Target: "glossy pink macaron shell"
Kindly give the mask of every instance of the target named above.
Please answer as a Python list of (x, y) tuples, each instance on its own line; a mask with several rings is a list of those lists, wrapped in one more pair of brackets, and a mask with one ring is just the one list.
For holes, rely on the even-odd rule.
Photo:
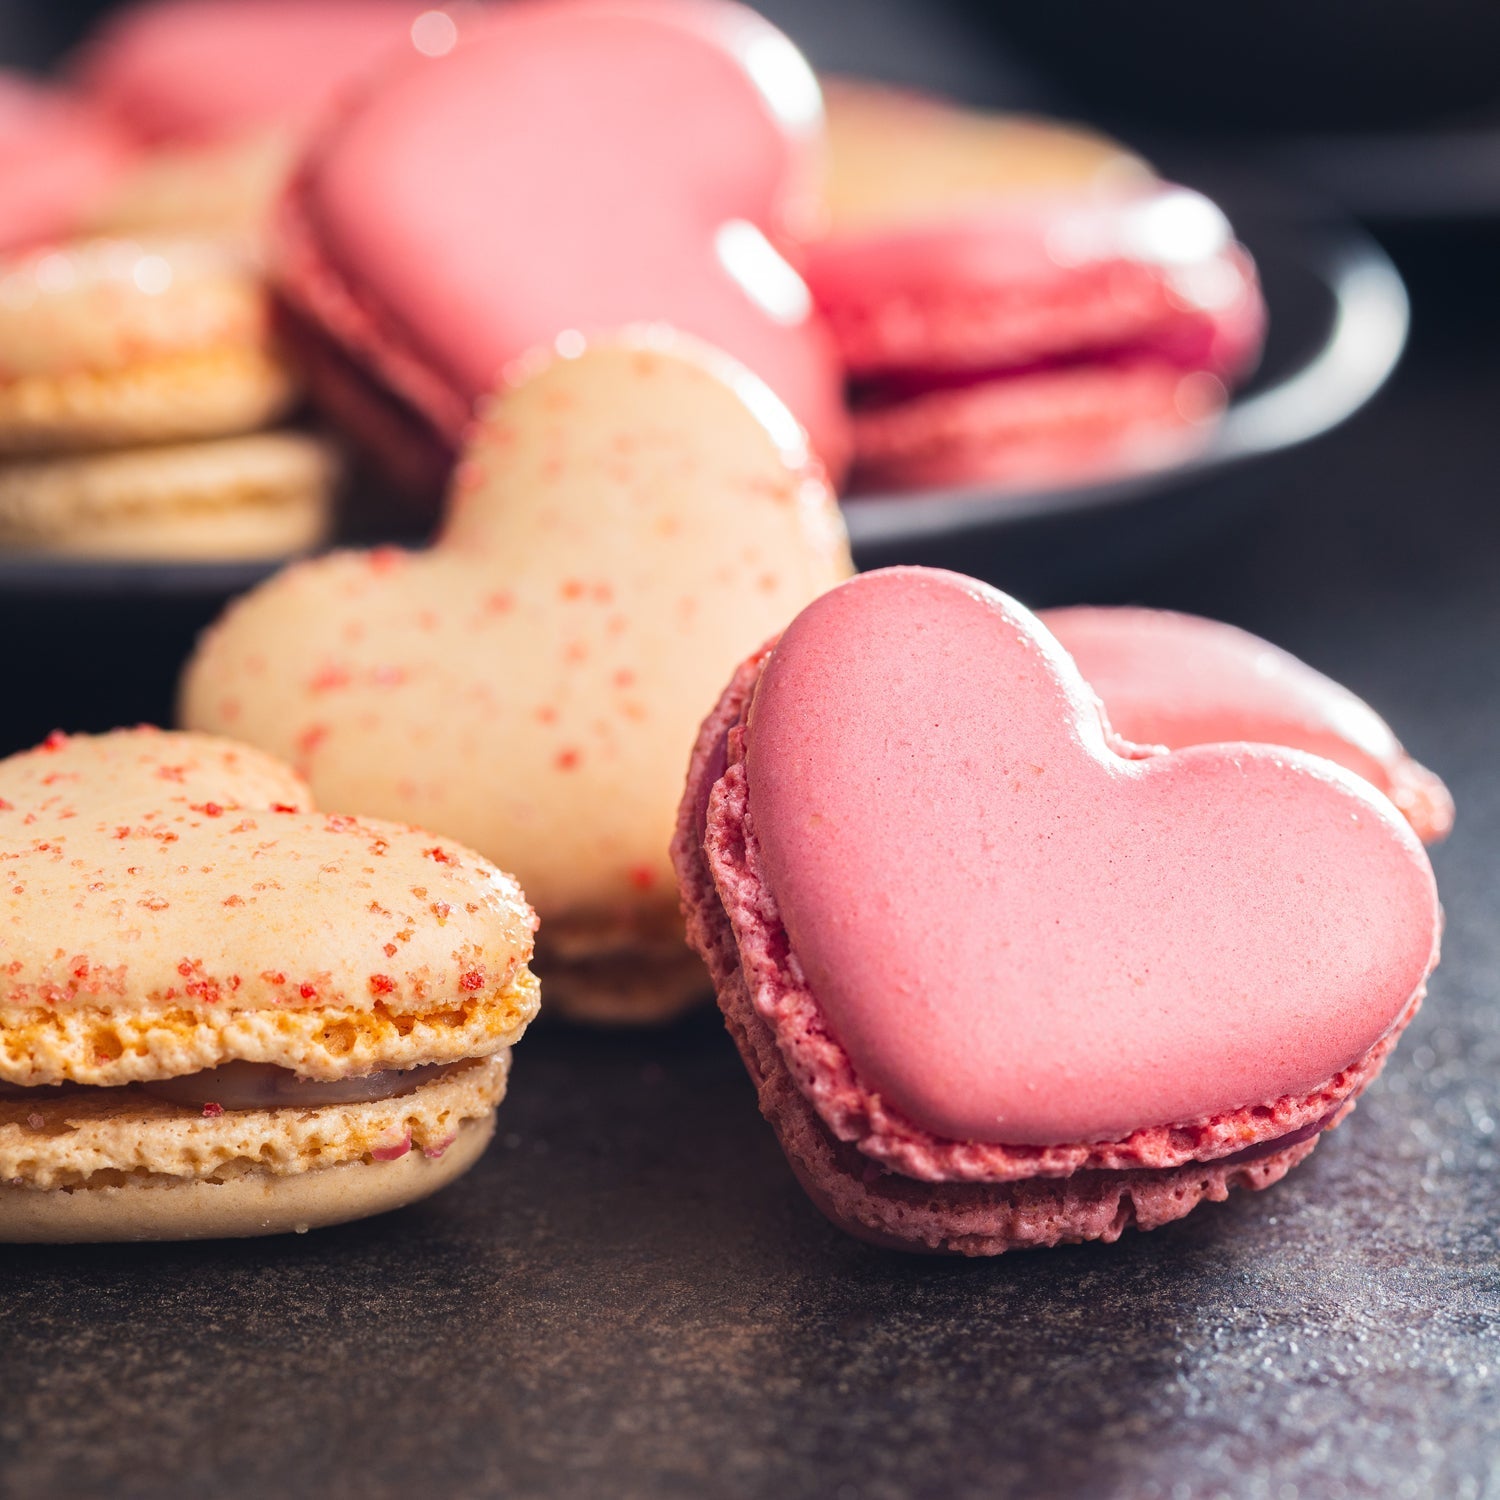
[(1264, 333), (1264, 309), (1253, 264), (1221, 212), (1206, 197), (1186, 189), (1163, 185), (1127, 195), (1048, 198), (971, 211), (951, 219), (823, 240), (810, 248), (807, 276), (854, 378), (1012, 368), (1126, 352), (1157, 357), (1232, 379), (1254, 362)]
[(305, 128), (341, 91), (412, 40), (413, 22), (431, 8), (415, 0), (144, 0), (116, 13), (86, 42), (73, 67), (80, 87), (122, 124), (150, 143), (195, 143), (219, 140), (270, 127)]
[(1128, 607), (1077, 607), (1045, 611), (1039, 616), (1066, 649), (1103, 702), (1112, 727), (1127, 740), (1176, 749), (1191, 745), (1238, 741), (1280, 745), (1322, 756), (1353, 771), (1390, 797), (1425, 844), (1445, 838), (1453, 826), (1454, 802), (1440, 779), (1409, 756), (1391, 728), (1365, 701), (1297, 658), (1250, 633), (1220, 622), (1175, 612)]
[(478, 399), (494, 387), (507, 362), (571, 329), (587, 335), (637, 322), (667, 322), (723, 348), (759, 375), (791, 406), (829, 467), (840, 467), (849, 445), (837, 361), (801, 280), (783, 256), (806, 218), (821, 117), (815, 81), (789, 42), (748, 10), (712, 0), (525, 0), (483, 16), (465, 16), (454, 48), (383, 75), (381, 87), (342, 114), (316, 142), (284, 206), (277, 259), (279, 280), (289, 301), (456, 443)]
[(106, 117), (79, 98), (16, 73), (0, 72), (0, 249), (11, 250), (65, 237), (77, 231), (89, 212), (117, 180), (133, 154), (130, 143)]
[(1129, 761), (1112, 749), (1090, 691), (1052, 638), (1019, 606), (974, 581), (921, 569), (894, 569), (862, 577), (815, 602), (785, 633), (761, 677), (745, 740), (748, 787), (764, 874), (802, 974), (862, 1083), (921, 1128), (947, 1140), (1037, 1145), (1104, 1140), (1315, 1090), (1377, 1045), (1409, 1010), (1435, 958), (1439, 915), (1431, 872), (1419, 844), (1383, 797), (1327, 764), (1274, 750), (1205, 748)]

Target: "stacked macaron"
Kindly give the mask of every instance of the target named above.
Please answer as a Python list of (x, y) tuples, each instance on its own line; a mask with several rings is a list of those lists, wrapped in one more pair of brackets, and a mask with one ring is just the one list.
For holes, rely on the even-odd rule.
[(175, 238), (91, 238), (67, 241), (0, 260), (0, 545), (7, 549), (113, 558), (262, 559), (302, 551), (322, 539), (329, 519), (336, 459), (325, 442), (297, 431), (268, 431), (292, 410), (298, 385), (273, 338), (267, 292), (257, 273), (231, 248), (212, 240)]
[[(794, 1173), (835, 1223), (878, 1245), (983, 1255), (1164, 1225), (1237, 1186), (1259, 1190), (1279, 1180), (1349, 1113), (1422, 1000), (1442, 927), (1431, 870), (1415, 834), (1381, 791), (1327, 759), (1270, 744), (1193, 743), (1212, 695), (1185, 665), (1198, 629), (1165, 630), (1166, 668), (1150, 670), (1151, 641), (1133, 632), (1142, 728), (1166, 723), (1171, 697), (1148, 688), (1175, 679), (1187, 704), (1181, 751), (1120, 740), (1075, 664), (1041, 622), (996, 590), (956, 575), (909, 567), (865, 575), (823, 596), (737, 672), (699, 737), (673, 843), (690, 936), (713, 972), (722, 1009)], [(1289, 683), (1242, 699), (1250, 719), (1312, 727), (1350, 705), (1327, 681), (1273, 660)], [(1366, 769), (1383, 776), (1400, 766), (1399, 745), (1365, 721)], [(1263, 654), (1199, 621), (1219, 661)], [(1231, 727), (1239, 693), (1222, 690), (1212, 734)], [(1113, 673), (1105, 701), (1129, 701), (1130, 663)], [(1062, 618), (1080, 640), (1091, 620)]]
[(509, 1051), (537, 1009), (536, 985), (527, 966), (535, 922), (516, 883), (467, 849), (406, 827), (315, 812), (306, 787), (289, 769), (244, 746), (141, 728), (98, 737), (51, 736), (42, 746), (0, 762), (0, 841), (9, 886), (0, 927), (0, 1242), (213, 1238), (304, 1230), (394, 1208), (435, 1191), (468, 1169), (487, 1145), (508, 1075)]
[(1255, 361), (1264, 315), (1252, 264), (1217, 207), (1196, 193), (1159, 183), (1136, 158), (1096, 136), (1034, 121), (982, 116), (901, 92), (844, 84), (829, 92), (832, 155), (829, 234), (810, 249), (806, 275), (832, 329), (853, 384), (856, 484), (872, 490), (989, 486), (1034, 487), (1136, 471), (1181, 460), (1202, 445), (1225, 406), (1227, 389)]

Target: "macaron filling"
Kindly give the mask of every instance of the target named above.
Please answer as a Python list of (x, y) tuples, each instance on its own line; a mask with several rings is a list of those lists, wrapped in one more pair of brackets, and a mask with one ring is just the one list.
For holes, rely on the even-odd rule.
[(168, 1102), (197, 1107), (215, 1105), (224, 1110), (261, 1110), (281, 1108), (314, 1108), (382, 1101), (404, 1097), (448, 1074), (463, 1064), (437, 1063), (401, 1070), (383, 1070), (360, 1076), (331, 1080), (300, 1077), (295, 1071), (270, 1064), (236, 1061), (181, 1076), (112, 1087), (70, 1084), (26, 1086), (0, 1080), (0, 1098), (55, 1097), (84, 1090), (91, 1096), (120, 1093), (131, 1088)]

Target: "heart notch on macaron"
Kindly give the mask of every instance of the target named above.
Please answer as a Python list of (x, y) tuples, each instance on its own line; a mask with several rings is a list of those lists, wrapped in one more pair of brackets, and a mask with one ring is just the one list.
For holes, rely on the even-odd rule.
[(686, 755), (697, 724), (734, 663), (852, 569), (836, 503), (792, 416), (761, 383), (728, 358), (668, 329), (641, 328), (522, 361), (477, 427), (457, 472), (442, 533), (429, 551), (344, 552), (290, 568), (238, 602), (204, 638), (184, 677), (180, 712), (187, 726), (237, 737), (290, 759), (327, 803), (410, 822), (459, 838), (516, 872), (542, 919), (540, 963), (550, 1008), (595, 1019), (656, 1020), (707, 992), (703, 970), (684, 944), (668, 847)]
[(1432, 872), (1418, 841), (1387, 800), (1343, 768), (1301, 753), (1239, 744), (1153, 752), (1117, 740), (1072, 661), (1032, 615), (983, 583), (927, 569), (893, 569), (860, 577), (809, 606), (771, 649), (745, 664), (699, 737), (674, 848), (692, 940), (712, 967), (723, 1009), (794, 1169), (835, 1221), (878, 1243), (979, 1254), (1155, 1227), (1236, 1186), (1263, 1187), (1283, 1176), (1350, 1107), (1417, 1006), (1437, 957), (1440, 918)]

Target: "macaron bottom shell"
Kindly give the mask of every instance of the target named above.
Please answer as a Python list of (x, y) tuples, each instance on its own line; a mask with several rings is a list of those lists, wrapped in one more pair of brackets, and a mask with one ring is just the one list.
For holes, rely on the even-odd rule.
[(481, 1157), (494, 1134), (494, 1114), (461, 1124), (450, 1146), (437, 1158), (413, 1150), (394, 1160), (348, 1162), (287, 1178), (254, 1171), (220, 1182), (200, 1180), (124, 1182), (118, 1185), (47, 1191), (12, 1185), (0, 1186), (0, 1243), (114, 1243), (249, 1238), (308, 1231), (358, 1220), (413, 1204), (439, 1191), (466, 1173)]
[(241, 1110), (173, 1103), (135, 1088), (43, 1091), (0, 1098), (0, 1241), (164, 1240), (253, 1236), (334, 1224), (399, 1207), (451, 1182), (478, 1159), (493, 1132), (494, 1111), (505, 1095), (511, 1058), (507, 1050), (450, 1068), (406, 1094), (354, 1104)]

